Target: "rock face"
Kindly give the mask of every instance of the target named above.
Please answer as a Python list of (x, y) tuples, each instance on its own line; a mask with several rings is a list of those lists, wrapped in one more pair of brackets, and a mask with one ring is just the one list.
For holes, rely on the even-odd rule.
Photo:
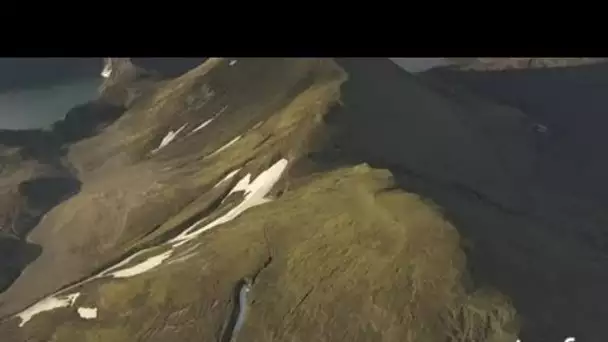
[(143, 87), (142, 78), (151, 77), (155, 75), (133, 64), (130, 58), (104, 58), (104, 66), (101, 72), (101, 76), (105, 79), (99, 90), (102, 98), (106, 101), (114, 105), (128, 107), (140, 94)]
[[(598, 287), (588, 279), (600, 264), (570, 261), (558, 251), (564, 248), (584, 259), (584, 246), (574, 233), (546, 217), (554, 207), (537, 202), (555, 196), (551, 203), (578, 203), (582, 208), (587, 201), (543, 185), (543, 138), (538, 129), (538, 121), (519, 109), (497, 104), (430, 76), (422, 80), (407, 73), (387, 59), (210, 59), (186, 73), (172, 79), (137, 76), (137, 68), (125, 61), (126, 75), (135, 70), (136, 77), (117, 79), (105, 89), (145, 85), (139, 97), (111, 96), (124, 111), (119, 117), (71, 140), (60, 140), (62, 165), (83, 184), (78, 193), (50, 209), (28, 236), (28, 242), (42, 246), (38, 256), (0, 297), (0, 333), (6, 341), (324, 341), (468, 341), (563, 340), (563, 335), (603, 342), (599, 328), (607, 315), (591, 303), (606, 284), (600, 276)], [(576, 266), (582, 278), (551, 287), (551, 276), (565, 282)], [(589, 296), (582, 298), (575, 288), (585, 281)], [(519, 316), (506, 295), (513, 297)]]

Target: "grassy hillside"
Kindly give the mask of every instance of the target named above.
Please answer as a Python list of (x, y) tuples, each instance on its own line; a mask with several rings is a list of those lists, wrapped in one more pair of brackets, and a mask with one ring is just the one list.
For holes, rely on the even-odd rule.
[(235, 305), (232, 293), (240, 280), (255, 277), (250, 297), (248, 317), (237, 340), (260, 341), (333, 341), (343, 339), (351, 341), (509, 341), (515, 338), (514, 312), (500, 295), (481, 292), (468, 292), (463, 288), (464, 256), (460, 250), (457, 232), (438, 212), (418, 197), (395, 189), (388, 172), (371, 170), (366, 164), (309, 177), (275, 201), (251, 210), (231, 222), (175, 250), (173, 256), (156, 269), (142, 275), (125, 279), (96, 281), (77, 287), (81, 295), (74, 306), (98, 308), (98, 319), (84, 322), (74, 310), (58, 309), (51, 314), (42, 313), (20, 329), (16, 328), (16, 321), (5, 324), (9, 333), (42, 341), (131, 341), (135, 340), (158, 341), (174, 338), (184, 341), (215, 341)]
[[(387, 94), (377, 87), (375, 78), (392, 72), (383, 61), (312, 59), (212, 59), (178, 78), (158, 82), (128, 107), (127, 112), (97, 135), (69, 146), (66, 158), (83, 184), (80, 192), (49, 212), (28, 238), (43, 246), (42, 254), (5, 293), (0, 294), (1, 333), (9, 341), (182, 341), (369, 341), (514, 341), (519, 328), (512, 305), (497, 292), (472, 286), (456, 229), (431, 202), (399, 188), (389, 172), (360, 163), (366, 160), (381, 169), (412, 165), (433, 178), (471, 188), (498, 201), (516, 203), (514, 183), (495, 162), (487, 163), (483, 180), (468, 174), (496, 151), (476, 144), (486, 136), (452, 116), (467, 111), (450, 109), (455, 104), (424, 87), (398, 68)], [(428, 130), (443, 120), (453, 124), (454, 134), (423, 147), (421, 129)], [(517, 124), (506, 114), (507, 134), (517, 134)], [(82, 311), (95, 312), (94, 318), (83, 316)], [(476, 133), (472, 138), (462, 139), (467, 133)], [(510, 157), (513, 148), (501, 152)], [(287, 167), (276, 174), (277, 165)], [(447, 172), (439, 166), (457, 168)], [(419, 99), (412, 106), (406, 99)], [(442, 129), (437, 137), (450, 132)]]

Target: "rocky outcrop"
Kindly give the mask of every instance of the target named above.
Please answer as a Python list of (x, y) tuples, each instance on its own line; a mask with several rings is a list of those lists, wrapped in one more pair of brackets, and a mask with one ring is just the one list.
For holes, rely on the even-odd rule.
[(110, 103), (117, 106), (123, 106), (128, 107), (142, 92), (145, 86), (141, 81), (147, 77), (154, 77), (153, 73), (135, 65), (131, 62), (130, 58), (104, 58), (104, 67), (101, 73), (105, 79), (100, 88), (101, 98)]

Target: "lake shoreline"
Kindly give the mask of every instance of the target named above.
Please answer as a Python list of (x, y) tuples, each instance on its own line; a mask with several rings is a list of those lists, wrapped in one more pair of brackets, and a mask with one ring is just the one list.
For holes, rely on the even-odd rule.
[(42, 88), (16, 89), (0, 92), (0, 129), (17, 130), (42, 129), (47, 130), (55, 123), (63, 119), (67, 113), (75, 107), (92, 101), (99, 97), (99, 88), (104, 80), (100, 77), (89, 77), (89, 78), (76, 81), (58, 83)]

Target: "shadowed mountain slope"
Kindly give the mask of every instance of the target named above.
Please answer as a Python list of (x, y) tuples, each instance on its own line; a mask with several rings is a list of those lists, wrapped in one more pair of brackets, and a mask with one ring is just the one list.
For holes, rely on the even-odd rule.
[(608, 182), (604, 178), (608, 171), (608, 161), (603, 156), (601, 146), (605, 145), (606, 139), (604, 128), (608, 122), (605, 113), (608, 84), (608, 62), (577, 67), (530, 70), (516, 70), (505, 72), (459, 72), (438, 69), (427, 74), (444, 83), (458, 84), (480, 95), (497, 102), (519, 109), (543, 127), (543, 146), (542, 161), (538, 166), (542, 168), (543, 180), (549, 188), (566, 187), (566, 190), (577, 196), (588, 196), (604, 202), (608, 200)]
[[(480, 257), (482, 273), (491, 274), (490, 268), (496, 269), (498, 265), (487, 265), (489, 260), (502, 258), (500, 271), (491, 276), (492, 282), (505, 284), (500, 289), (511, 295), (523, 316), (529, 311), (531, 328), (538, 329), (539, 333), (530, 338), (571, 335), (599, 342), (606, 334), (602, 325), (608, 316), (605, 306), (597, 304), (608, 300), (603, 289), (608, 285), (608, 217), (605, 210), (607, 204), (608, 182), (605, 176), (608, 171), (608, 165), (600, 147), (607, 143), (603, 129), (606, 125), (604, 110), (607, 106), (608, 63), (598, 63), (574, 67), (493, 72), (463, 72), (439, 68), (425, 73), (423, 77), (441, 91), (463, 94), (477, 102), (492, 102), (518, 109), (528, 117), (536, 132), (537, 157), (534, 163), (534, 182), (527, 187), (532, 199), (524, 216), (519, 217), (501, 231), (518, 232), (522, 230), (537, 236), (519, 242), (525, 250), (494, 256), (500, 248), (494, 246)], [(496, 220), (495, 223), (507, 224), (508, 220)], [(461, 225), (463, 231), (471, 226)]]

